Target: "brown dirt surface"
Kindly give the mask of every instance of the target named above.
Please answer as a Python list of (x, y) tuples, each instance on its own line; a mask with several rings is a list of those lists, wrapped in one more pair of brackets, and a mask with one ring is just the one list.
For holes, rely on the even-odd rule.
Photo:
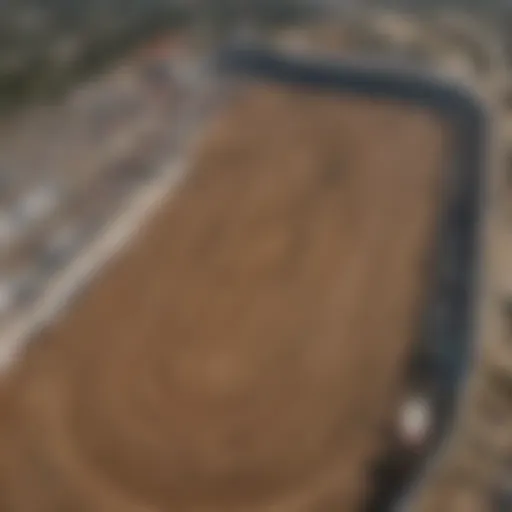
[(428, 273), (429, 246), (433, 238), (442, 163), (449, 133), (433, 115), (420, 109), (344, 96), (322, 95), (276, 87), (252, 87), (214, 120), (197, 153), (191, 173), (176, 195), (154, 214), (145, 228), (59, 322), (33, 343), (22, 360), (4, 377), (0, 387), (0, 510), (12, 512), (63, 511), (325, 512), (357, 510), (367, 489), (367, 468), (383, 444), (383, 434), (400, 387), (400, 373), (416, 330)]

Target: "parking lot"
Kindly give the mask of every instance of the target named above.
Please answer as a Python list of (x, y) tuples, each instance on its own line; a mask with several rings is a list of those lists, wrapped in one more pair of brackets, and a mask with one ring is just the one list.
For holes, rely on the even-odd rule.
[(194, 93), (190, 68), (193, 60), (164, 41), (124, 62), (107, 74), (85, 84), (73, 91), (58, 104), (32, 107), (0, 128), (0, 175), (0, 329), (10, 323), (39, 297), (53, 276), (72, 261), (94, 238), (97, 232), (125, 208), (125, 204), (140, 185), (150, 180), (181, 147)]

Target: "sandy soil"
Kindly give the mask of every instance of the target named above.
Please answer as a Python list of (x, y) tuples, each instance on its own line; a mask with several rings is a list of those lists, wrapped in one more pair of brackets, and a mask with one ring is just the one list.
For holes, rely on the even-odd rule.
[(400, 375), (414, 332), (428, 273), (428, 248), (432, 238), (445, 135), (437, 119), (424, 112), (383, 103), (262, 88), (251, 90), (215, 120), (199, 151), (190, 177), (173, 200), (156, 213), (150, 224), (61, 321), (34, 343), (24, 359), (3, 379), (0, 388), (0, 509), (15, 512), (60, 511), (328, 512), (357, 510), (367, 489), (367, 467), (382, 445), (385, 428), (400, 387)]

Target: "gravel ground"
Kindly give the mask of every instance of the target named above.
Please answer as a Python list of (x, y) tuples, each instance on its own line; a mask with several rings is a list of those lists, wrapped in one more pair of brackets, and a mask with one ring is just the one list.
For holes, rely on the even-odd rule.
[(32, 344), (25, 357), (4, 376), (0, 386), (0, 509), (15, 512), (67, 510), (100, 511), (323, 512), (359, 510), (369, 488), (368, 469), (383, 447), (400, 391), (401, 373), (414, 335), (428, 277), (428, 251), (433, 236), (446, 132), (437, 119), (420, 110), (385, 103), (310, 95), (300, 90), (254, 88), (216, 118), (199, 150), (190, 174), (179, 193), (156, 213), (150, 224), (90, 288), (69, 314)]

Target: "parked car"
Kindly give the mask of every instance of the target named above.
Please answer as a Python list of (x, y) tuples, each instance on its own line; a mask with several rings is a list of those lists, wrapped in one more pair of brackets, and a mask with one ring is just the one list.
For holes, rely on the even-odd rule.
[(8, 275), (0, 279), (0, 317), (4, 317), (18, 308), (25, 306), (35, 298), (39, 287), (37, 279), (35, 279), (33, 273), (26, 269), (22, 271), (19, 271), (13, 275)]
[(14, 210), (14, 215), (19, 223), (30, 229), (31, 225), (44, 219), (54, 213), (57, 208), (60, 201), (60, 194), (57, 186), (50, 182), (41, 185), (31, 190), (23, 197), (19, 201)]
[(55, 233), (50, 236), (43, 249), (40, 259), (40, 264), (46, 272), (52, 273), (64, 267), (73, 257), (78, 250), (80, 243), (82, 239), (80, 231), (75, 224), (67, 224), (57, 229)]

